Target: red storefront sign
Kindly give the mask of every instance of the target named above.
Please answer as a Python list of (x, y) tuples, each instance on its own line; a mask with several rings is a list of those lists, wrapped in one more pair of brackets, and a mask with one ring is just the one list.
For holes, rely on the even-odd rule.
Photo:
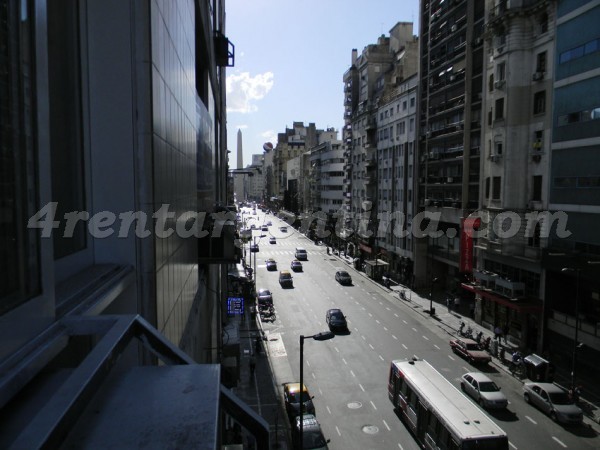
[(481, 219), (478, 217), (469, 217), (465, 218), (461, 218), (460, 256), (459, 271), (465, 273), (472, 273), (473, 269), (473, 231), (478, 229), (481, 223)]

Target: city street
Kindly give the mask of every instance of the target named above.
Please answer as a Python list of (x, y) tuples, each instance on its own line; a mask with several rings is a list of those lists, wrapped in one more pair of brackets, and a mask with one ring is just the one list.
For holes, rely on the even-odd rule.
[[(304, 381), (314, 398), (316, 413), (332, 449), (394, 448), (417, 449), (417, 443), (394, 412), (387, 394), (387, 384), (390, 360), (415, 357), (426, 360), (445, 376), (458, 388), (460, 376), (468, 371), (482, 371), (498, 384), (509, 400), (507, 411), (489, 413), (491, 417), (509, 436), (510, 447), (514, 449), (565, 449), (599, 448), (600, 442), (595, 431), (587, 425), (573, 428), (561, 426), (522, 399), (522, 382), (493, 365), (477, 368), (452, 353), (449, 346), (450, 332), (435, 320), (419, 311), (415, 303), (402, 301), (388, 290), (368, 279), (340, 258), (326, 253), (326, 247), (317, 245), (289, 226), (287, 234), (278, 230), (284, 221), (260, 212), (254, 217), (259, 225), (270, 219), (273, 223), (268, 232), (255, 231), (260, 248), (256, 256), (256, 289), (267, 288), (272, 291), (278, 320), (264, 324), (270, 361), (277, 384), (299, 380), (299, 335), (310, 336), (328, 329), (324, 315), (329, 308), (340, 308), (348, 318), (348, 333), (336, 333), (335, 338), (327, 341), (304, 340)], [(303, 262), (303, 272), (292, 272), (294, 289), (282, 289), (278, 283), (278, 270), (289, 270), (296, 246), (308, 250), (308, 260)], [(342, 286), (334, 280), (335, 269), (342, 266), (353, 278), (352, 286)], [(278, 266), (277, 271), (266, 271), (266, 258), (274, 258)], [(271, 236), (276, 236), (277, 244), (268, 244)]]

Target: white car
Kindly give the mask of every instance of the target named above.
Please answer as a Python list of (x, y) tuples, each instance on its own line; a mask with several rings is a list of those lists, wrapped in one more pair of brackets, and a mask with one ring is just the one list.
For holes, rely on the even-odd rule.
[(492, 380), (482, 373), (478, 372), (470, 372), (465, 374), (461, 378), (461, 389), (479, 403), (482, 407), (492, 409), (503, 409), (507, 407), (508, 402), (506, 396), (501, 392), (499, 387)]

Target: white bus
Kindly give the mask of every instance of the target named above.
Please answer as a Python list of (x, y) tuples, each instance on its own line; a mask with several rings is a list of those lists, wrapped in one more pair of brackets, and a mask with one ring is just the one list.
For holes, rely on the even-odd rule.
[(395, 409), (420, 444), (426, 449), (463, 450), (479, 449), (494, 450), (507, 450), (509, 445), (507, 434), (481, 410), (426, 361), (414, 360), (394, 360), (391, 364), (388, 385), (388, 395)]

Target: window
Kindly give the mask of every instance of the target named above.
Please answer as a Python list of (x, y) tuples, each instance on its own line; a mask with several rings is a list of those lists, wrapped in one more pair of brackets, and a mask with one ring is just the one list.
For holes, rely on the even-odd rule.
[(506, 65), (503, 61), (502, 63), (498, 64), (496, 68), (496, 76), (498, 81), (505, 80), (505, 69)]
[(415, 97), (412, 97), (410, 100), (410, 106), (411, 108), (415, 106)]
[(542, 34), (548, 31), (548, 14), (546, 13), (542, 13), (539, 19), (540, 30)]
[[(2, 131), (0, 135), (0, 201), (2, 207), (2, 225), (0, 229), (0, 248), (2, 263), (0, 274), (0, 314), (12, 310), (40, 292), (40, 247), (38, 239), (39, 230), (27, 228), (27, 222), (40, 208), (37, 197), (34, 193), (38, 191), (38, 180), (35, 176), (38, 156), (36, 128), (37, 104), (32, 81), (36, 79), (34, 60), (35, 51), (33, 23), (34, 12), (28, 10), (25, 18), (20, 18), (18, 8), (11, 8), (6, 0), (0, 0), (2, 23), (0, 27), (0, 42), (12, 45), (0, 45), (0, 58), (2, 65), (0, 72), (0, 109), (2, 117)], [(29, 3), (23, 2), (21, 7), (26, 8)]]
[(536, 72), (544, 72), (546, 71), (547, 59), (547, 51), (546, 53), (545, 51), (538, 54), (537, 57)]
[(409, 131), (414, 131), (415, 121), (415, 119), (413, 118), (410, 119), (409, 127)]
[(488, 88), (489, 92), (492, 92), (494, 89), (494, 75), (490, 73), (488, 83)]
[(489, 199), (490, 193), (490, 177), (486, 177), (485, 182), (485, 198), (488, 199)]
[(533, 187), (532, 200), (535, 201), (541, 201), (542, 199), (542, 181), (543, 177), (541, 175), (539, 176), (533, 176)]
[(501, 177), (497, 176), (493, 177), (493, 182), (492, 199), (495, 200), (500, 200), (501, 196)]
[(504, 98), (500, 98), (495, 100), (495, 118), (493, 119), (498, 120), (503, 119), (504, 103)]
[(496, 142), (495, 145), (495, 155), (502, 155), (503, 151), (503, 143), (501, 142)]
[(402, 109), (405, 110), (407, 109), (407, 101), (403, 101)]
[(545, 91), (539, 91), (534, 94), (534, 109), (533, 113), (536, 114), (541, 114), (545, 112), (546, 102), (546, 96)]

